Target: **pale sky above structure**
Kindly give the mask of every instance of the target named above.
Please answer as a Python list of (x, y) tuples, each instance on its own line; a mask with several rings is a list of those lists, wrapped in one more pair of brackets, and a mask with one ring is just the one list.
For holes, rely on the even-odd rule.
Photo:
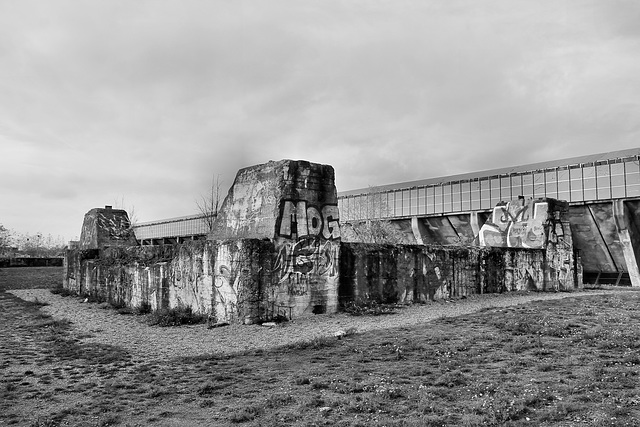
[(125, 0), (0, 0), (0, 224), (18, 232), (42, 232), (74, 239), (80, 234), (83, 216), (90, 208), (122, 204), (134, 208), (140, 222), (197, 213), (195, 200), (208, 191), (213, 175), (221, 175), (225, 194), (238, 169), (272, 160), (302, 159), (334, 166), (338, 191), (638, 147), (640, 135), (640, 2), (633, 0), (350, 0)]

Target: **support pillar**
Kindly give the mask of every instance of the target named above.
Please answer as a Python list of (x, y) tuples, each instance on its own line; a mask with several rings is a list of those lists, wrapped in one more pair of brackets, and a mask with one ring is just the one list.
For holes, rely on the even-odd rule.
[(631, 282), (633, 287), (640, 287), (640, 272), (638, 258), (638, 254), (640, 254), (640, 242), (633, 240), (628, 225), (630, 221), (629, 214), (623, 199), (613, 200), (613, 210), (616, 228), (618, 233), (618, 237), (621, 245)]
[(419, 221), (418, 217), (415, 216), (411, 218), (411, 226), (414, 237), (418, 245), (425, 245), (424, 238), (423, 239), (425, 229), (424, 225)]
[(480, 233), (480, 227), (481, 229), (478, 219), (478, 212), (476, 211), (472, 211), (469, 213), (470, 217), (470, 224), (473, 232), (474, 238), (478, 237)]

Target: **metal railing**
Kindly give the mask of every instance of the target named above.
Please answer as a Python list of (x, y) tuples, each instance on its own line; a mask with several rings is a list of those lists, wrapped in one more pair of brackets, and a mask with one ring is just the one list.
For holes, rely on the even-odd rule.
[(205, 215), (200, 214), (161, 220), (136, 224), (133, 228), (137, 240), (141, 241), (153, 239), (200, 236), (208, 234), (209, 229), (205, 219)]
[(473, 178), (444, 180), (436, 183), (405, 187), (398, 183), (395, 188), (364, 190), (362, 194), (338, 195), (341, 220), (346, 221), (370, 218), (392, 218), (442, 214), (492, 209), (500, 201), (512, 200), (522, 196), (526, 198), (552, 198), (573, 202), (583, 202), (640, 197), (640, 169), (639, 155), (616, 158), (585, 163), (549, 167), (527, 171), (513, 172), (483, 176), (479, 173)]

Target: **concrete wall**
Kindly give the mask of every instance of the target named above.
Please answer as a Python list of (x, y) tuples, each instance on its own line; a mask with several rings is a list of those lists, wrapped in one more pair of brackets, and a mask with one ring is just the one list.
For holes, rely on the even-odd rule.
[[(196, 241), (176, 245), (108, 248), (103, 250), (67, 250), (64, 287), (82, 295), (92, 295), (102, 300), (134, 307), (147, 303), (155, 310), (163, 308), (191, 307), (194, 312), (210, 315), (212, 322), (251, 323), (269, 320), (277, 316), (290, 318), (337, 311), (340, 303), (368, 301), (410, 303), (483, 293), (528, 290), (570, 290), (579, 286), (573, 266), (559, 265), (547, 258), (544, 250), (477, 248), (453, 248), (406, 245), (387, 246), (310, 240), (301, 245), (293, 242), (285, 252), (272, 241), (254, 239), (238, 239), (223, 241)], [(568, 267), (568, 272), (559, 278), (554, 272)]]
[(307, 241), (313, 246), (293, 244), (290, 253), (268, 240), (248, 239), (236, 239), (223, 241), (194, 241), (175, 245), (124, 247), (115, 247), (102, 250), (68, 250), (65, 259), (64, 287), (80, 295), (91, 295), (101, 300), (133, 307), (149, 304), (153, 310), (167, 308), (190, 307), (195, 312), (209, 315), (213, 322), (248, 323), (272, 318), (279, 315), (292, 318), (314, 313), (334, 312), (338, 309), (337, 288), (339, 244), (328, 241), (319, 246), (319, 240)]
[[(341, 302), (348, 301), (362, 302), (368, 301), (408, 303), (464, 296), (473, 294), (518, 291), (572, 290), (580, 287), (574, 265), (566, 265), (563, 260), (549, 260), (544, 250), (527, 250), (518, 248), (498, 249), (470, 247), (444, 247), (409, 245), (377, 245), (354, 243), (343, 243), (341, 248), (339, 293)], [(566, 274), (558, 276), (558, 270), (566, 270)]]

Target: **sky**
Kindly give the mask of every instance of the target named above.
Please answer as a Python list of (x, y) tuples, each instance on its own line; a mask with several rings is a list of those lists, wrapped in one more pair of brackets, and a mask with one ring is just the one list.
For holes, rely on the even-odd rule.
[(225, 195), (240, 168), (283, 159), (301, 159), (334, 166), (338, 191), (478, 171), (636, 147), (640, 136), (640, 7), (637, 0), (225, 0), (0, 0), (0, 224), (18, 233), (42, 233), (77, 240), (86, 211), (106, 205), (133, 209), (140, 222), (198, 213), (196, 201), (209, 190), (213, 176), (219, 176)]

